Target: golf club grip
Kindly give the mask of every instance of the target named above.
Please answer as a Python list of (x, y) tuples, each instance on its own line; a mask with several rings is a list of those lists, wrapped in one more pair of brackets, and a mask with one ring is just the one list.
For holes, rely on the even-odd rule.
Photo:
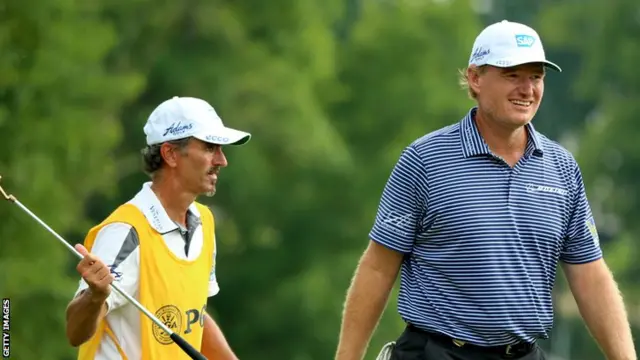
[(206, 358), (181, 337), (177, 334), (175, 333), (171, 333), (170, 338), (181, 348), (193, 359), (198, 360), (207, 360)]

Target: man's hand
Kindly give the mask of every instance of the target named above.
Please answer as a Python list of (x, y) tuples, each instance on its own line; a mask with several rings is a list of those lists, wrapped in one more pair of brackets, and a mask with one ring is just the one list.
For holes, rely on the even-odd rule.
[(110, 284), (114, 281), (114, 277), (111, 275), (110, 270), (102, 261), (92, 254), (81, 244), (76, 244), (75, 249), (85, 257), (77, 265), (76, 269), (88, 285), (88, 291), (90, 294), (92, 299), (98, 302), (102, 302), (107, 299), (111, 291)]
[(363, 359), (373, 332), (381, 316), (400, 268), (403, 258), (403, 254), (390, 249), (371, 240), (360, 260), (346, 298), (343, 315), (338, 347), (334, 360), (359, 360)]
[(108, 309), (106, 301), (111, 291), (110, 285), (114, 280), (109, 268), (96, 256), (90, 253), (84, 246), (77, 244), (74, 248), (84, 257), (77, 265), (76, 269), (88, 285), (88, 289), (82, 292), (72, 300), (67, 308), (66, 315), (66, 335), (71, 345), (75, 347), (81, 345), (93, 336), (97, 328), (100, 321), (106, 316)]

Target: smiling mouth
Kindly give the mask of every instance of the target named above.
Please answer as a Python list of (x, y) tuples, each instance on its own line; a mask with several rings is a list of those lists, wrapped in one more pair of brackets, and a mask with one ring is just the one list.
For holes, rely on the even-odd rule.
[(522, 107), (528, 107), (532, 105), (533, 103), (532, 101), (514, 100), (510, 100), (511, 103), (517, 106)]

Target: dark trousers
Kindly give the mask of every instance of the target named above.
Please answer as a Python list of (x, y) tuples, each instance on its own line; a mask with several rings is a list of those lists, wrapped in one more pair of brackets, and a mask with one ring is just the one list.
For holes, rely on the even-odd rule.
[(396, 344), (391, 356), (391, 360), (502, 360), (506, 359), (521, 360), (547, 360), (544, 352), (539, 348), (537, 344), (520, 344), (509, 347), (505, 346), (486, 348), (456, 341), (444, 335), (425, 332), (409, 325), (397, 340)]

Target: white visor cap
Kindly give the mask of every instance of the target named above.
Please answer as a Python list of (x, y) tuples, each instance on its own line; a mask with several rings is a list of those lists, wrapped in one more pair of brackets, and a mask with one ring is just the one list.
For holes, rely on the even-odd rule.
[(147, 144), (151, 145), (189, 137), (193, 137), (206, 142), (221, 145), (241, 145), (246, 143), (251, 139), (251, 134), (225, 126), (213, 107), (207, 102), (201, 99), (189, 97), (176, 97), (159, 104), (150, 115), (144, 127)]

